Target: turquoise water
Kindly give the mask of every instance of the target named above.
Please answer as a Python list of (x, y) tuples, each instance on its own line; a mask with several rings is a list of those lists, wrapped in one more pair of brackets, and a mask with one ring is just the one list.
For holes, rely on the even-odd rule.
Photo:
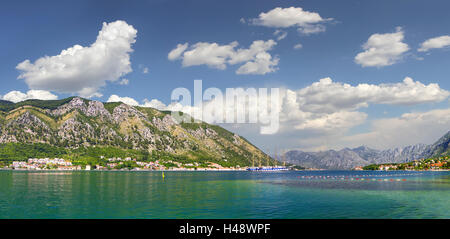
[[(365, 172), (343, 171), (307, 171), (272, 173), (232, 172), (165, 172), (165, 180), (161, 176), (161, 172), (34, 172), (0, 171), (0, 218), (450, 218), (450, 172)], [(318, 176), (330, 177), (325, 179)]]

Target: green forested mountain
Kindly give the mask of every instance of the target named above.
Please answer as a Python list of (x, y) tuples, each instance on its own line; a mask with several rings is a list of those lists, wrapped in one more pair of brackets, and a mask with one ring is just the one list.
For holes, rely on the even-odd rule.
[(75, 160), (97, 160), (100, 156), (111, 157), (135, 157), (145, 160), (150, 160), (158, 158), (166, 158), (177, 161), (213, 162), (225, 166), (250, 166), (253, 160), (260, 160), (273, 162), (268, 156), (243, 138), (218, 126), (205, 123), (178, 123), (171, 117), (170, 112), (164, 112), (151, 108), (135, 107), (121, 103), (105, 103), (74, 97), (61, 100), (29, 100), (17, 103), (6, 101), (0, 101), (0, 159), (3, 163), (15, 160), (25, 160), (31, 157), (63, 157)]

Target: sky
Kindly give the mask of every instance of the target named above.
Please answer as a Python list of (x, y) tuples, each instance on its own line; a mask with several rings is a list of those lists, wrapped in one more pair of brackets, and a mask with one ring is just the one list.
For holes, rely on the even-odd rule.
[(276, 133), (262, 134), (258, 124), (219, 124), (224, 127), (243, 136), (259, 147), (267, 151), (278, 149), (297, 149), (311, 151), (357, 147), (363, 145), (378, 149), (384, 149), (421, 143), (430, 144), (450, 130), (450, 78), (450, 18), (448, 1), (383, 0), (377, 1), (276, 1), (272, 0), (244, 1), (183, 0), (123, 1), (5, 1), (1, 2), (0, 13), (0, 98), (16, 102), (32, 98), (41, 99), (59, 99), (75, 95), (104, 102), (115, 101), (172, 111), (177, 104), (171, 100), (171, 92), (180, 86), (193, 91), (194, 80), (202, 80), (203, 88), (215, 87), (223, 91), (227, 88), (281, 88), (282, 96), (279, 111), (280, 128)]

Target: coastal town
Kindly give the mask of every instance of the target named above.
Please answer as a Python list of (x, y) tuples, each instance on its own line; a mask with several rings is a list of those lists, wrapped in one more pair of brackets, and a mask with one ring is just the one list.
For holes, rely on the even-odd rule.
[(450, 156), (442, 156), (437, 158), (425, 159), (416, 160), (409, 162), (405, 163), (391, 164), (380, 164), (370, 165), (363, 167), (355, 167), (354, 170), (379, 170), (383, 171), (396, 170), (422, 171), (445, 171), (450, 169)]
[(101, 170), (142, 171), (164, 170), (181, 171), (239, 171), (246, 170), (246, 167), (241, 167), (238, 165), (235, 167), (224, 167), (216, 163), (209, 162), (200, 164), (195, 162), (183, 164), (182, 163), (169, 160), (167, 161), (161, 161), (157, 160), (153, 162), (138, 161), (130, 157), (122, 158), (110, 158), (106, 159), (101, 155), (101, 160), (106, 160), (106, 163), (90, 165), (89, 164), (83, 165), (76, 165), (71, 161), (59, 158), (31, 158), (26, 161), (13, 161), (10, 165), (3, 168), (3, 169), (18, 170), (56, 170), (63, 171), (86, 170), (86, 171), (93, 170)]
[[(83, 164), (60, 158), (30, 158), (26, 161), (14, 161), (10, 164), (0, 169), (7, 170), (25, 170), (29, 171), (34, 170), (47, 170), (70, 171), (80, 170), (87, 171), (93, 170), (100, 171), (160, 171), (164, 170), (177, 171), (245, 171), (249, 167), (242, 167), (238, 165), (234, 167), (224, 167), (217, 163), (209, 162), (198, 163), (198, 162), (185, 163), (169, 160), (141, 161), (131, 157), (119, 158), (121, 157), (106, 158), (100, 155), (100, 160), (92, 164)], [(446, 171), (450, 169), (450, 156), (442, 156), (437, 158), (416, 160), (405, 163), (398, 163), (376, 164), (365, 166), (358, 166), (352, 169), (357, 171), (366, 170), (391, 171), (394, 170), (419, 171)], [(288, 167), (292, 170), (320, 170), (322, 169), (304, 168)]]

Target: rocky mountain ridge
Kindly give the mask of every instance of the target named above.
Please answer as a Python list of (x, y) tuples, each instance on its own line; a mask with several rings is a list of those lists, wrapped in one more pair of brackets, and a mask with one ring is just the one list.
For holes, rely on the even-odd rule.
[(343, 169), (351, 169), (358, 166), (364, 166), (372, 164), (393, 163), (402, 163), (411, 161), (445, 154), (449, 152), (450, 136), (450, 131), (435, 143), (431, 145), (420, 144), (399, 148), (384, 150), (378, 150), (363, 146), (354, 149), (346, 148), (338, 151), (334, 150), (331, 150), (319, 152), (305, 152), (297, 150), (293, 150), (286, 153), (285, 157), (287, 162), (307, 168), (330, 169), (336, 170)]
[(183, 155), (190, 158), (208, 160), (227, 165), (249, 165), (253, 158), (265, 160), (268, 156), (260, 150), (243, 138), (218, 126), (205, 123), (182, 123), (176, 122), (169, 112), (163, 112), (152, 108), (132, 106), (118, 102), (103, 103), (78, 97), (72, 97), (62, 100), (50, 101), (30, 100), (14, 104), (15, 103), (4, 101), (0, 102), (0, 144), (15, 143), (31, 144), (36, 143), (42, 143), (65, 148), (94, 147), (110, 146), (125, 149), (139, 150), (149, 152), (163, 152), (175, 155)]

